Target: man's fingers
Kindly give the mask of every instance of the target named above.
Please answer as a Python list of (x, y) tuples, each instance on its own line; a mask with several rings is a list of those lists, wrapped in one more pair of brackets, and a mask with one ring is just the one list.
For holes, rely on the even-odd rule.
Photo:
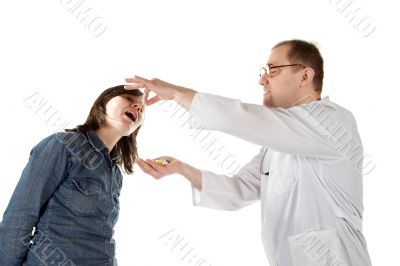
[(146, 84), (150, 81), (142, 77), (136, 75), (132, 78), (127, 78), (124, 80), (128, 83), (141, 83), (146, 85)]
[(156, 169), (155, 169), (149, 164), (145, 161), (141, 159), (140, 160), (138, 157), (137, 162), (139, 166), (142, 170), (144, 172), (152, 176), (157, 179), (161, 178), (160, 177), (160, 175)]
[(153, 169), (144, 161), (143, 160), (138, 158), (137, 161), (136, 161), (140, 168), (141, 168), (143, 172), (150, 174)]
[(124, 80), (128, 83), (132, 83), (124, 86), (125, 89), (127, 90), (131, 90), (143, 88), (147, 88), (148, 83), (149, 85), (149, 80), (146, 79), (142, 77), (138, 76), (135, 75), (133, 78), (127, 78)]
[(148, 105), (146, 104), (148, 100), (148, 98), (150, 91), (148, 88), (145, 88), (143, 98), (144, 105)]
[(160, 176), (160, 177), (169, 174), (167, 170), (166, 172), (166, 166), (164, 166), (160, 165), (153, 160), (148, 159), (147, 161), (146, 159), (146, 163), (147, 163), (153, 168), (157, 171)]
[(160, 101), (160, 100), (159, 96), (154, 96), (154, 97), (148, 100), (146, 100), (146, 106), (149, 106), (159, 101)]
[(127, 90), (131, 90), (145, 88), (147, 87), (145, 85), (140, 83), (135, 83), (137, 84), (132, 84), (124, 85), (124, 89)]

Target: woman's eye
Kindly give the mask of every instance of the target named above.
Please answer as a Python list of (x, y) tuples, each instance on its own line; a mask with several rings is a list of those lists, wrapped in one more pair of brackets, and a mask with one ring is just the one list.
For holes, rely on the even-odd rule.
[(130, 96), (128, 95), (123, 95), (124, 98), (130, 100)]

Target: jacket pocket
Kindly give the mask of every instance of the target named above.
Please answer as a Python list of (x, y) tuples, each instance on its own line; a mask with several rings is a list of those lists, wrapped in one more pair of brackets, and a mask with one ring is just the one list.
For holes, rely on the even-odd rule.
[(298, 165), (297, 161), (296, 156), (290, 155), (274, 152), (271, 163), (271, 167), (269, 175), (269, 185), (272, 191), (276, 193), (281, 194), (289, 192), (293, 190), (297, 184), (299, 179)]
[(95, 213), (96, 212), (100, 194), (101, 192), (101, 188), (99, 184), (91, 178), (78, 177), (76, 178), (71, 178), (68, 189), (68, 196), (66, 204), (75, 215), (80, 216), (87, 216)]
[(315, 231), (308, 231), (298, 234), (289, 236), (289, 243), (293, 265), (300, 266), (317, 266), (321, 265), (334, 266), (344, 266), (346, 265), (342, 260), (338, 250), (338, 238), (335, 227), (330, 229)]

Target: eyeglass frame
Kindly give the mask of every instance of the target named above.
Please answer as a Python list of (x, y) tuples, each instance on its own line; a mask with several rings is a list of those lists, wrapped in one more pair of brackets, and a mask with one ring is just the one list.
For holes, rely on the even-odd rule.
[(260, 68), (260, 74), (259, 72), (260, 77), (261, 77), (266, 74), (268, 77), (272, 77), (271, 74), (271, 70), (277, 68), (287, 67), (292, 66), (299, 66), (299, 65), (303, 67), (303, 68), (307, 67), (302, 64), (298, 63), (294, 64), (290, 64), (274, 66), (270, 66), (273, 64), (265, 64), (267, 65)]

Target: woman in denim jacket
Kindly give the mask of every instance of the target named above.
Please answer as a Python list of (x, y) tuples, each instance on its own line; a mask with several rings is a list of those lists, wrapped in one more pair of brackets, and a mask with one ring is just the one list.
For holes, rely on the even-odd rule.
[(0, 224), (0, 266), (25, 265), (29, 266), (48, 265), (61, 265), (65, 266), (78, 265), (117, 265), (115, 258), (115, 244), (113, 238), (113, 228), (117, 220), (119, 209), (119, 196), (122, 183), (121, 167), (128, 174), (132, 174), (137, 155), (136, 138), (144, 117), (143, 93), (139, 90), (127, 90), (121, 85), (106, 90), (100, 95), (93, 105), (85, 123), (65, 132), (56, 133), (44, 139), (32, 149), (28, 163), (23, 172)]

